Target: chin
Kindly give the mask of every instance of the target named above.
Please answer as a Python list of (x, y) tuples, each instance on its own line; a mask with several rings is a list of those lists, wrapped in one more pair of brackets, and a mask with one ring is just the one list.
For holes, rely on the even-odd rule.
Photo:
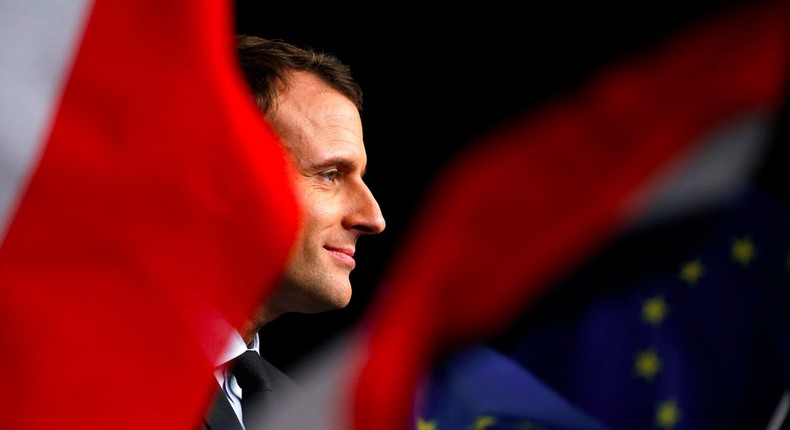
[(327, 303), (331, 309), (342, 309), (348, 306), (350, 302), (351, 298), (351, 288), (347, 287), (342, 289), (341, 291), (337, 291), (332, 297), (327, 297)]
[(330, 306), (334, 309), (342, 309), (348, 306), (350, 302), (351, 296), (349, 293), (348, 295), (337, 297), (332, 301), (331, 302)]
[(321, 313), (330, 311), (339, 310), (345, 308), (350, 302), (350, 300), (340, 301), (329, 301), (325, 300), (318, 303), (316, 303), (308, 309), (303, 310), (302, 312), (307, 313)]
[(311, 298), (303, 301), (303, 306), (299, 306), (307, 313), (317, 313), (343, 309), (349, 305), (351, 297), (351, 292), (350, 288), (345, 288), (341, 290), (332, 290), (313, 293)]

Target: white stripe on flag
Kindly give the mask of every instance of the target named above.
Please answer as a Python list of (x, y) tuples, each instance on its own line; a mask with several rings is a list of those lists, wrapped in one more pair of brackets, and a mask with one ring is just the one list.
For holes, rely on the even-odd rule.
[(766, 429), (767, 430), (782, 430), (782, 423), (787, 423), (788, 412), (790, 409), (790, 390), (786, 390), (782, 396), (776, 408)]
[(4, 238), (22, 192), (32, 172), (50, 129), (72, 61), (82, 35), (86, 18), (94, 2), (87, 0), (8, 0), (3, 3), (3, 12), (0, 16), (0, 116), (0, 202), (0, 245)]
[(625, 202), (625, 211), (634, 221), (632, 228), (643, 227), (650, 224), (709, 210), (722, 205), (733, 203), (744, 191), (763, 162), (770, 145), (771, 113), (761, 109), (750, 112), (744, 112), (735, 117), (724, 119), (720, 125), (715, 127), (698, 142), (693, 143), (664, 168), (660, 169)]

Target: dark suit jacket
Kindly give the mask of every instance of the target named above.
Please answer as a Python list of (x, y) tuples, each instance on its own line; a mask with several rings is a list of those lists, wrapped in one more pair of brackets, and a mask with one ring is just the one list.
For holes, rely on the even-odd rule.
[[(257, 403), (255, 410), (242, 410), (246, 421), (259, 421), (268, 409), (277, 407), (278, 401), (282, 401), (287, 394), (301, 389), (296, 382), (265, 359), (261, 357), (269, 384), (270, 391)], [(213, 403), (202, 423), (201, 430), (242, 430), (242, 427), (233, 409), (221, 389), (218, 387)], [(249, 428), (246, 430), (255, 430)]]

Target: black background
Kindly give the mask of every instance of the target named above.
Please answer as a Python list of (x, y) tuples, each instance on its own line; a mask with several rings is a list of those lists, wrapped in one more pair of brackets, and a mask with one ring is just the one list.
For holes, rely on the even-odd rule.
[(553, 98), (569, 96), (605, 65), (631, 57), (660, 42), (664, 37), (705, 16), (743, 2), (721, 1), (608, 2), (577, 5), (561, 2), (502, 6), (474, 3), (468, 7), (432, 8), (399, 4), (342, 5), (343, 9), (309, 6), (298, 2), (292, 6), (268, 4), (247, 0), (235, 2), (236, 32), (280, 39), (334, 53), (351, 66), (364, 91), (363, 123), (368, 160), (367, 182), (380, 203), (388, 225), (383, 234), (360, 239), (357, 250), (357, 267), (351, 276), (354, 287), (352, 302), (346, 309), (313, 315), (287, 314), (261, 330), (262, 354), (286, 371), (339, 332), (357, 323), (372, 299), (402, 241), (428, 192), (434, 178), (459, 150), (473, 144), (480, 136), (525, 114)]

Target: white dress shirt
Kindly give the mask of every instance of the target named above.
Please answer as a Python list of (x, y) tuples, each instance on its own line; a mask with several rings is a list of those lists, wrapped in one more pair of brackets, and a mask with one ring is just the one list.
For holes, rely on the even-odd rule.
[(243, 427), (241, 404), (242, 391), (231, 371), (227, 363), (234, 359), (246, 351), (252, 350), (260, 354), (260, 347), (258, 334), (256, 333), (250, 345), (245, 344), (240, 334), (235, 331), (225, 351), (219, 358), (215, 366), (214, 374), (225, 396), (231, 405), (239, 420)]

